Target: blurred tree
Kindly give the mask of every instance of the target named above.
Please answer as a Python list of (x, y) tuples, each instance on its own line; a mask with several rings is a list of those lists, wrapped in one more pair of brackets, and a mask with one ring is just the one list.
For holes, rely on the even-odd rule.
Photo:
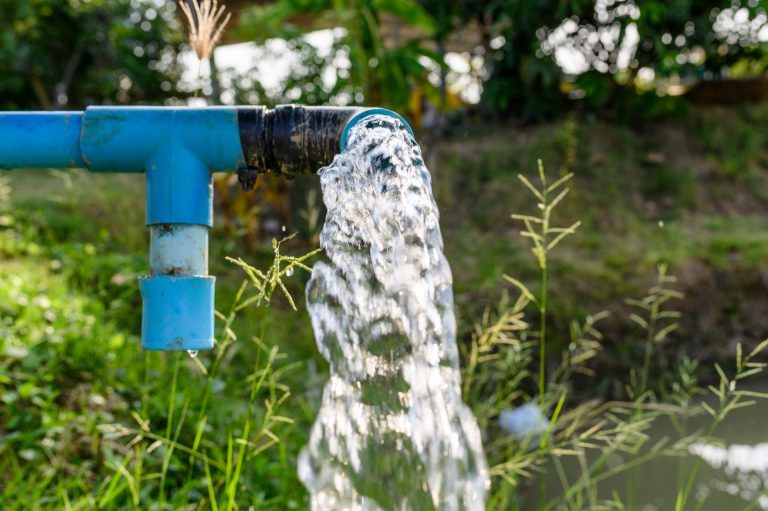
[[(305, 104), (314, 105), (333, 104), (344, 98), (352, 98), (361, 91), (351, 80), (349, 69), (338, 67), (348, 53), (340, 47), (338, 37), (334, 35), (335, 40), (327, 56), (322, 54), (318, 48), (302, 37), (287, 40), (288, 50), (299, 58), (291, 64), (290, 69), (279, 93), (280, 102), (288, 101)], [(331, 83), (327, 78), (329, 69), (335, 69), (337, 78)]]
[(664, 110), (664, 100), (659, 98), (655, 89), (663, 85), (662, 92), (678, 94), (695, 81), (749, 74), (764, 74), (768, 63), (768, 2), (764, 0), (599, 0), (582, 4), (558, 24), (544, 26), (536, 35), (541, 43), (539, 55), (569, 60), (571, 69), (565, 69), (575, 76), (569, 89), (574, 97), (583, 98), (588, 107), (595, 109), (611, 106), (633, 117), (638, 114), (651, 115)]
[(485, 58), (482, 103), (494, 112), (532, 121), (552, 116), (570, 107), (568, 96), (590, 109), (604, 109), (608, 107), (627, 113), (654, 114), (665, 107), (653, 87), (664, 81), (678, 83), (726, 76), (764, 74), (768, 63), (768, 0), (538, 0), (460, 0), (446, 4), (437, 0), (419, 0), (435, 18), (436, 34), (443, 34), (460, 26), (470, 27), (480, 32), (481, 46), (474, 50)]
[(463, 2), (464, 20), (475, 23), (480, 28), (483, 45), (482, 51), (486, 60), (486, 77), (482, 99), (484, 105), (501, 114), (518, 116), (528, 120), (539, 120), (560, 111), (563, 106), (563, 99), (559, 91), (559, 86), (562, 72), (553, 59), (542, 59), (539, 36), (541, 27), (555, 25), (573, 12), (579, 12), (593, 2), (586, 0), (539, 0), (533, 8), (529, 0), (478, 0)]
[[(436, 64), (440, 61), (439, 56), (423, 44), (422, 38), (414, 38), (407, 41), (385, 40), (382, 36), (382, 16), (391, 15), (419, 31), (425, 39), (434, 33), (435, 27), (432, 17), (414, 0), (281, 0), (264, 7), (258, 6), (244, 11), (240, 21), (240, 35), (259, 42), (274, 37), (289, 39), (300, 51), (302, 61), (284, 86), (286, 95), (293, 101), (359, 103), (379, 104), (401, 109), (406, 107), (413, 84), (427, 84), (428, 68), (423, 61), (424, 57)], [(310, 49), (304, 36), (307, 31), (340, 27), (330, 55), (324, 59)], [(336, 80), (329, 86), (326, 69), (336, 70)], [(339, 64), (348, 59), (349, 69)], [(301, 77), (302, 84), (297, 83), (296, 75)]]
[(445, 65), (446, 47), (448, 40), (455, 31), (461, 28), (465, 25), (465, 20), (461, 18), (465, 12), (466, 7), (462, 1), (448, 2), (441, 0), (420, 0), (420, 3), (424, 9), (432, 15), (434, 22), (434, 29), (432, 32), (432, 38), (435, 44), (437, 53), (439, 57), (438, 64), (440, 65), (439, 78), (439, 99), (441, 108), (446, 108), (447, 98), (447, 65)]
[(173, 21), (176, 4), (162, 0), (144, 1), (130, 0), (0, 0), (0, 109), (39, 108), (80, 108), (87, 104), (112, 103), (158, 103), (175, 94), (179, 73), (176, 54), (182, 35)]
[(661, 81), (681, 82), (747, 74), (764, 74), (768, 65), (768, 0), (539, 0), (468, 0), (452, 3), (450, 9), (440, 9), (438, 0), (420, 0), (435, 15), (437, 27), (446, 26), (446, 20), (458, 20), (459, 24), (475, 25), (481, 33), (483, 55), (486, 62), (483, 103), (495, 112), (528, 120), (540, 120), (570, 107), (565, 93), (591, 109), (614, 108), (652, 113), (659, 110), (658, 94), (652, 88)]

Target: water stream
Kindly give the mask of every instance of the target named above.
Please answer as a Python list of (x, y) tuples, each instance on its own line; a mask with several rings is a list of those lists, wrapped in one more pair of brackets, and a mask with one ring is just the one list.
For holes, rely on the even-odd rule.
[(330, 364), (331, 373), (311, 436), (299, 459), (299, 474), (310, 493), (313, 510), (483, 510), (489, 477), (477, 422), (461, 400), (451, 270), (443, 253), (438, 211), (431, 192), (431, 179), (415, 141), (400, 122), (390, 117), (370, 116), (350, 130), (347, 150), (319, 172), (327, 214), (320, 241), (330, 261), (316, 263), (307, 290), (307, 302), (318, 348)]

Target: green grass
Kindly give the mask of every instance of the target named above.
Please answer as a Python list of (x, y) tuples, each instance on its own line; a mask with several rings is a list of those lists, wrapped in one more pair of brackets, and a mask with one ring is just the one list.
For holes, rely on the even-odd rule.
[[(217, 275), (218, 348), (193, 360), (185, 354), (142, 353), (139, 346), (140, 302), (135, 278), (146, 273), (147, 249), (142, 176), (23, 172), (10, 175), (11, 194), (0, 210), (0, 509), (28, 509), (31, 501), (40, 509), (306, 509), (307, 496), (296, 475), (296, 458), (308, 435), (328, 368), (316, 351), (302, 296), (308, 274), (300, 270), (283, 279), (297, 306), (296, 313), (279, 290), (267, 308), (254, 303), (233, 313), (238, 304), (259, 291), (251, 287), (236, 299), (247, 275), (225, 257), (240, 258), (267, 274), (275, 254), (267, 239), (254, 249), (243, 232), (215, 227), (211, 240), (211, 273)], [(721, 348), (733, 325), (754, 335), (744, 341), (747, 352), (768, 330), (751, 311), (768, 305), (759, 271), (768, 259), (768, 185), (766, 160), (768, 107), (731, 112), (712, 109), (637, 129), (570, 117), (560, 122), (525, 129), (494, 127), (446, 140), (434, 149), (433, 184), (441, 212), (446, 252), (454, 273), (460, 346), (470, 350), (482, 330), (505, 318), (513, 324), (517, 288), (503, 280), (505, 273), (526, 282), (535, 296), (543, 296), (538, 264), (510, 214), (532, 210), (530, 193), (517, 179), (518, 172), (534, 179), (537, 158), (544, 160), (552, 180), (574, 171), (571, 196), (557, 208), (564, 224), (582, 220), (580, 231), (548, 256), (547, 332), (548, 376), (577, 323), (584, 326), (602, 309), (613, 314), (600, 322), (604, 348), (589, 364), (606, 376), (597, 384), (577, 385), (603, 397), (623, 394), (622, 375), (643, 360), (645, 335), (632, 330), (625, 297), (644, 297), (662, 263), (679, 276), (677, 287), (686, 293), (679, 330), (669, 334), (676, 347), (694, 357), (736, 359)], [(559, 424), (573, 420), (575, 404), (588, 395), (547, 382), (541, 394), (536, 328), (516, 351), (472, 374), (464, 394), (493, 439), (488, 446), (507, 462), (496, 473), (493, 505), (511, 505), (515, 491), (507, 483), (524, 479), (510, 462), (527, 460), (525, 452), (493, 435), (498, 409), (544, 393), (551, 411), (565, 394)], [(538, 466), (566, 440), (556, 427), (534, 461)], [(311, 242), (292, 239), (280, 247), (283, 255), (300, 256), (315, 248)], [(675, 371), (653, 370), (663, 389), (680, 376)], [(571, 505), (588, 496), (589, 480), (572, 493)], [(540, 324), (541, 311), (530, 312), (529, 323)], [(662, 344), (653, 353), (668, 356)], [(735, 127), (732, 132), (719, 127), (726, 122)]]
[[(768, 394), (743, 389), (744, 379), (761, 374), (767, 365), (759, 360), (768, 345), (767, 339), (745, 355), (740, 342), (731, 356), (732, 371), (721, 361), (713, 365), (720, 383), (700, 388), (699, 361), (687, 356), (675, 360), (663, 349), (680, 326), (684, 296), (677, 288), (678, 280), (661, 264), (655, 278), (642, 298), (626, 297), (627, 319), (634, 327), (619, 344), (605, 335), (603, 327), (616, 311), (603, 311), (572, 319), (567, 337), (560, 334), (559, 344), (548, 327), (548, 302), (553, 253), (577, 234), (578, 221), (567, 227), (551, 227), (561, 223), (558, 205), (564, 204), (571, 173), (556, 180), (547, 178), (539, 162), (538, 181), (518, 176), (537, 207), (530, 213), (512, 215), (524, 225), (521, 233), (531, 248), (538, 278), (524, 277), (540, 283), (535, 292), (522, 280), (505, 274), (504, 278), (516, 289), (516, 300), (503, 299), (495, 311), (486, 310), (463, 348), (465, 367), (462, 375), (464, 395), (484, 429), (485, 447), (495, 484), (488, 506), (493, 509), (536, 510), (633, 509), (641, 505), (637, 492), (638, 467), (662, 458), (681, 475), (676, 484), (664, 487), (673, 490), (676, 511), (703, 508), (708, 497), (692, 494), (702, 462), (700, 458), (690, 461), (688, 446), (695, 442), (711, 442), (718, 427), (734, 409), (754, 406)], [(541, 433), (516, 438), (493, 427), (503, 410), (533, 404), (552, 422)], [(650, 428), (664, 417), (676, 425), (677, 436), (655, 439)], [(686, 431), (687, 419), (703, 412), (710, 416), (705, 433)], [(624, 475), (627, 489), (622, 494), (601, 492), (601, 483)], [(716, 399), (714, 406), (696, 398), (707, 392)], [(566, 472), (564, 462), (576, 461), (579, 470)], [(552, 489), (550, 473), (557, 472), (556, 489)], [(605, 402), (595, 396), (611, 395), (613, 400)], [(529, 320), (529, 311), (539, 316)]]
[[(211, 266), (222, 274), (217, 287), (217, 305), (224, 318), (218, 322), (218, 348), (193, 360), (184, 353), (142, 353), (139, 342), (140, 304), (135, 278), (146, 272), (146, 235), (143, 223), (143, 185), (129, 176), (94, 176), (77, 173), (69, 185), (52, 175), (20, 173), (11, 178), (16, 192), (0, 216), (0, 297), (2, 301), (3, 334), (0, 352), (0, 438), (0, 508), (25, 510), (30, 501), (39, 509), (178, 509), (187, 508), (230, 509), (247, 504), (263, 509), (302, 509), (306, 495), (296, 476), (295, 459), (307, 436), (323, 368), (315, 359), (308, 318), (287, 309), (284, 297), (276, 295), (272, 310), (251, 306), (230, 314), (245, 274), (214, 250)], [(292, 293), (301, 295), (305, 276), (299, 271), (285, 280)], [(249, 254), (250, 261), (268, 264), (270, 254)]]
[[(561, 207), (563, 219), (582, 219), (580, 234), (554, 256), (550, 306), (555, 332), (567, 333), (568, 324), (560, 318), (585, 316), (589, 311), (617, 307), (617, 297), (642, 294), (659, 264), (668, 264), (672, 273), (681, 273), (681, 286), (687, 297), (687, 307), (716, 315), (705, 324), (728, 322), (754, 334), (755, 340), (768, 333), (765, 324), (750, 311), (768, 305), (759, 271), (768, 259), (768, 134), (762, 127), (768, 120), (768, 105), (753, 105), (732, 110), (709, 108), (691, 112), (684, 117), (633, 128), (585, 119), (574, 124), (571, 117), (552, 124), (521, 129), (504, 127), (450, 139), (434, 148), (433, 185), (441, 212), (447, 254), (453, 269), (459, 310), (464, 318), (477, 317), (482, 310), (497, 303), (503, 273), (530, 274), (536, 269), (509, 214), (525, 210), (526, 190), (517, 184), (517, 173), (535, 176), (535, 160), (540, 157), (555, 178), (570, 170), (575, 173), (570, 201)], [(722, 330), (703, 328), (699, 316), (685, 317), (678, 342), (697, 339), (696, 349), (715, 350), (723, 338)], [(611, 325), (607, 334), (620, 336), (625, 326)], [(718, 280), (722, 293), (714, 293), (706, 283)], [(740, 305), (734, 310), (732, 295), (741, 295)], [(739, 172), (723, 171), (726, 166), (738, 168)]]

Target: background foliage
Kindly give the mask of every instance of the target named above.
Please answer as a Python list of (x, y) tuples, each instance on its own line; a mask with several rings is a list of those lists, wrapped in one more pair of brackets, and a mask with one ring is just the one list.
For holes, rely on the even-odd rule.
[[(745, 373), (761, 368), (768, 329), (764, 268), (768, 255), (768, 142), (766, 105), (700, 106), (698, 101), (721, 103), (735, 78), (749, 78), (759, 93), (765, 81), (767, 1), (624, 0), (505, 0), (280, 0), (241, 9), (230, 35), (261, 44), (277, 36), (299, 55), (284, 83), (268, 91), (257, 76), (220, 68), (219, 79), (232, 78), (233, 101), (240, 103), (381, 104), (423, 119), (425, 104), (440, 111), (443, 121), (417, 134), (425, 148), (442, 217), (446, 253), (453, 267), (465, 396), (482, 425), (495, 478), (490, 505), (499, 508), (615, 509), (632, 503), (633, 481), (626, 482), (626, 500), (600, 496), (597, 489), (629, 466), (608, 467), (606, 460), (677, 458), (676, 510), (702, 507), (691, 487), (700, 467), (686, 451), (693, 439), (713, 439), (730, 407), (764, 395), (741, 389)], [(8, 509), (129, 509), (304, 509), (308, 498), (296, 475), (295, 462), (317, 408), (328, 368), (316, 351), (301, 297), (307, 275), (269, 272), (275, 257), (301, 256), (314, 250), (324, 214), (315, 182), (261, 178), (254, 192), (237, 192), (226, 177), (216, 182), (216, 227), (212, 232), (211, 273), (218, 275), (218, 349), (193, 359), (184, 354), (143, 354), (138, 348), (140, 299), (134, 279), (147, 271), (142, 177), (50, 172), (21, 172), (0, 181), (0, 506)], [(179, 84), (183, 31), (174, 2), (155, 0), (0, 0), (0, 109), (80, 108), (92, 104), (183, 104), (191, 94)], [(574, 172), (572, 193), (558, 207), (558, 226), (582, 221), (576, 233), (553, 250), (545, 278), (510, 213), (538, 211), (518, 173), (536, 186), (536, 160), (545, 160), (551, 182)], [(465, 52), (482, 63), (471, 71), (482, 87), (478, 105), (460, 104), (448, 91), (446, 57), (463, 29), (477, 36)], [(532, 449), (499, 429), (500, 412), (530, 401), (540, 402), (556, 426)], [(244, 273), (226, 257), (284, 282), (299, 312), (280, 291), (269, 304), (259, 298), (268, 287), (243, 285)], [(305, 37), (308, 30), (336, 28), (330, 53), (322, 53)], [(583, 55), (582, 73), (567, 73), (554, 59), (564, 47)], [(550, 481), (566, 451), (577, 464), (578, 478)], [(653, 423), (675, 422), (675, 441), (650, 443)], [(713, 428), (697, 437), (685, 425), (705, 415)], [(620, 43), (637, 30), (637, 50), (627, 58)], [(401, 22), (403, 38), (381, 35), (393, 18)], [(271, 246), (270, 237), (283, 238), (283, 227), (300, 235)], [(212, 104), (222, 99), (211, 86), (205, 99)], [(714, 94), (698, 92), (700, 85), (714, 85)], [(523, 288), (537, 300), (516, 299)], [(765, 407), (747, 410), (754, 419)]]
[[(617, 113), (626, 120), (671, 112), (668, 85), (763, 75), (766, 68), (768, 28), (765, 0), (660, 1), (656, 0), (544, 0), (532, 8), (526, 0), (489, 0), (446, 2), (431, 0), (398, 0), (390, 3), (376, 0), (282, 0), (240, 10), (233, 33), (240, 39), (261, 43), (270, 38), (283, 37), (300, 58), (280, 90), (268, 94), (252, 74), (247, 81), (234, 79), (235, 99), (272, 104), (279, 102), (379, 104), (406, 111), (414, 88), (420, 90), (435, 104), (444, 103), (447, 44), (458, 41), (470, 55), (482, 57), (482, 103), (493, 116), (511, 116), (528, 121), (548, 118), (575, 107), (605, 113)], [(4, 108), (63, 108), (102, 103), (158, 103), (188, 95), (177, 87), (180, 69), (175, 58), (183, 41), (174, 3), (165, 1), (82, 0), (6, 0), (0, 13), (0, 89)], [(309, 30), (337, 27), (332, 52), (322, 56), (304, 37)], [(578, 53), (579, 74), (568, 74), (555, 62), (557, 53), (566, 50)], [(403, 37), (382, 34), (383, 20), (395, 19), (404, 26)], [(322, 75), (330, 69), (337, 77), (330, 87)], [(472, 33), (477, 46), (460, 37)], [(634, 52), (621, 51), (634, 40)]]
[(4, 0), (0, 5), (0, 106), (6, 109), (36, 108), (41, 109), (79, 107), (89, 104), (161, 102), (175, 92), (179, 74), (176, 53), (182, 36), (173, 20), (175, 9), (173, 2), (132, 2), (128, 0)]

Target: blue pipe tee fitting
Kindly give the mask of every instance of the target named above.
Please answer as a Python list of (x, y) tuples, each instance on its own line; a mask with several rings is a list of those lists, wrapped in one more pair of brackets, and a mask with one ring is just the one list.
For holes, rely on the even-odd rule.
[(239, 139), (237, 116), (232, 108), (187, 109), (94, 107), (86, 110), (82, 129), (81, 148), (83, 159), (92, 171), (145, 172), (147, 189), (146, 222), (150, 229), (150, 275), (138, 280), (143, 303), (142, 320), (142, 347), (149, 350), (205, 350), (213, 347), (215, 277), (208, 275), (208, 230), (213, 224), (212, 172), (238, 169), (244, 165)]

